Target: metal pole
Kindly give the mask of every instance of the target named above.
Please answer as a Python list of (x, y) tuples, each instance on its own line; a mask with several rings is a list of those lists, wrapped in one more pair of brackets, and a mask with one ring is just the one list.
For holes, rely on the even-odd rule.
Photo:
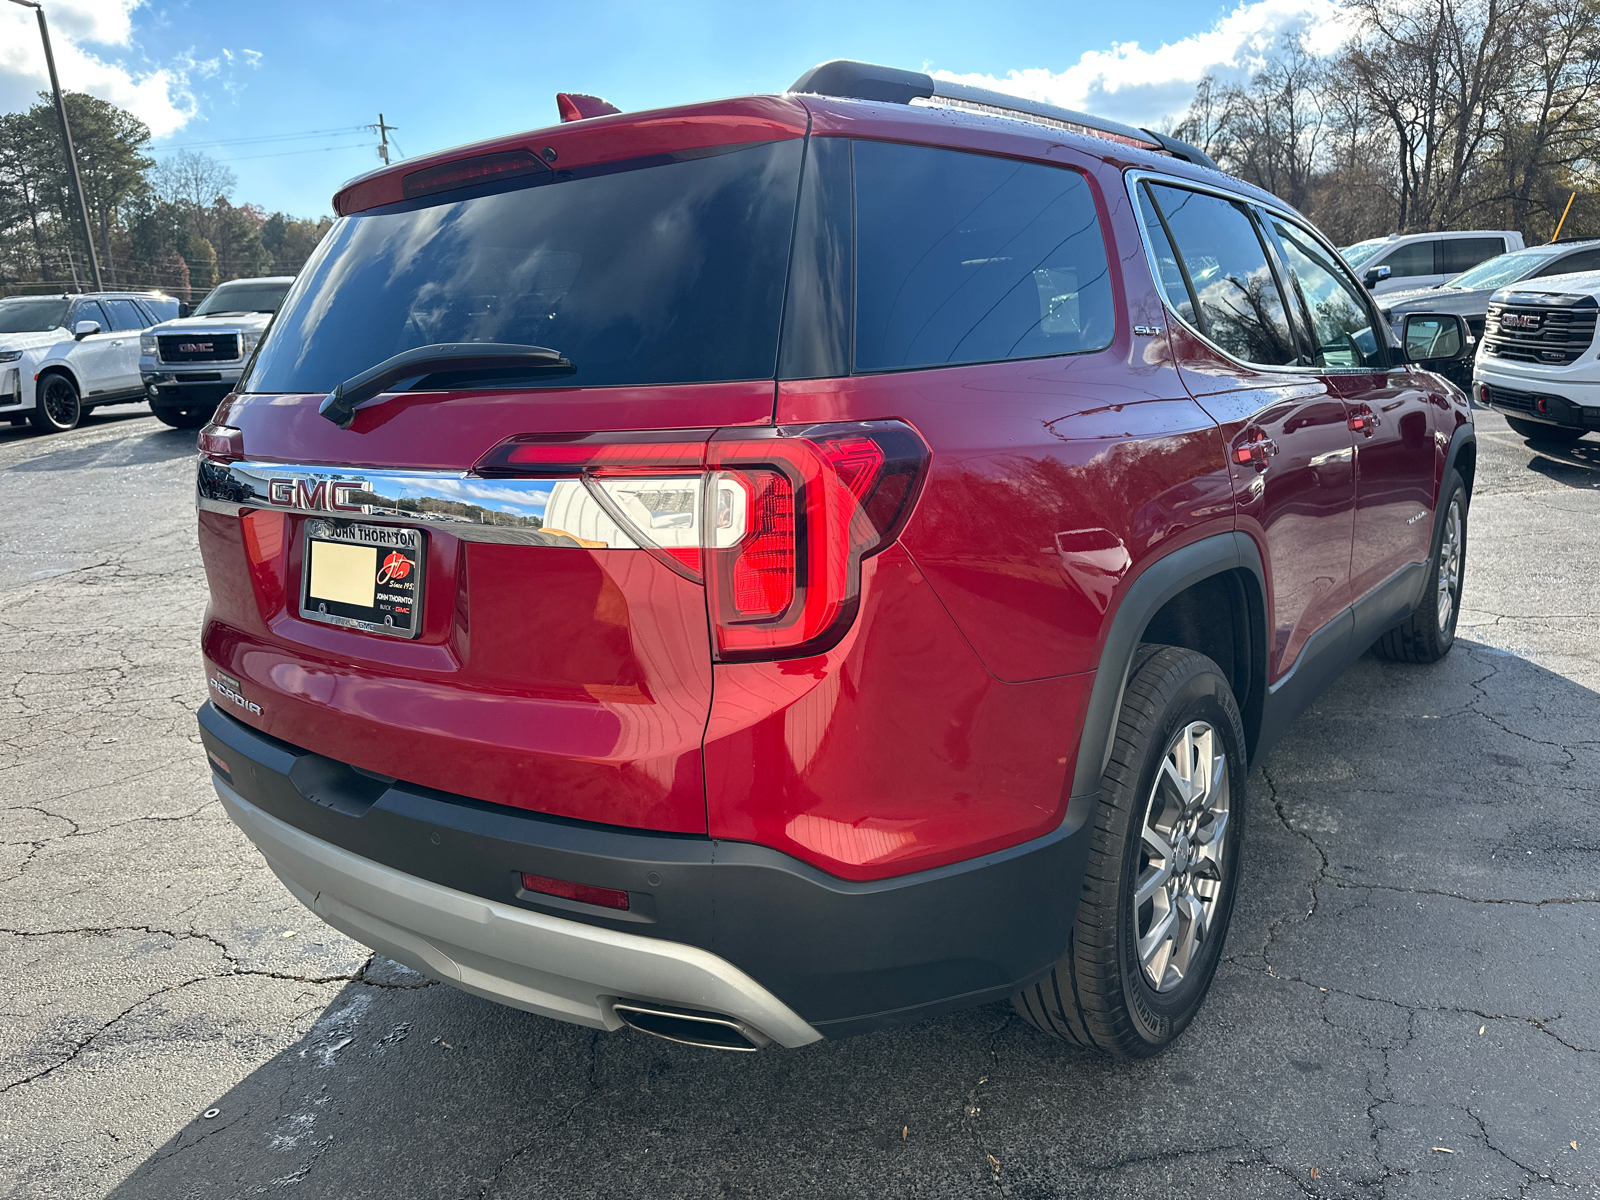
[(1575, 190), (1570, 196), (1566, 206), (1551, 239), (1552, 244), (1558, 239), (1576, 195)]
[(104, 291), (101, 271), (85, 199), (80, 180), (70, 133), (70, 128), (56, 69), (44, 10), (40, 4), (26, 0), (12, 1), (35, 9), (40, 30), (57, 113), (60, 125), (69, 180), (83, 228), (96, 291)]

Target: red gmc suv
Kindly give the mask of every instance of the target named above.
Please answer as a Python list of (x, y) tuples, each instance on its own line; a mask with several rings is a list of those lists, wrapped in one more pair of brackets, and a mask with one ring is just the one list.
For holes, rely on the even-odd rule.
[(1146, 130), (886, 68), (836, 61), (811, 70), (787, 93), (625, 115), (589, 98), (561, 97), (565, 124), (385, 167), (337, 193), (339, 215), (200, 444), (197, 521), (211, 597), (202, 639), (211, 692), (199, 722), (221, 800), (290, 890), (323, 919), (375, 950), (475, 994), (562, 1020), (728, 1048), (791, 1047), (1008, 997), (1042, 1031), (1120, 1055), (1149, 1055), (1181, 1033), (1209, 988), (1235, 899), (1247, 772), (1313, 697), (1365, 650), (1427, 663), (1451, 648), (1476, 450), (1465, 396), (1427, 369), (1471, 353), (1460, 318), (1412, 313), (1398, 346), (1329, 242), (1278, 199), (1219, 172), (1199, 150)]

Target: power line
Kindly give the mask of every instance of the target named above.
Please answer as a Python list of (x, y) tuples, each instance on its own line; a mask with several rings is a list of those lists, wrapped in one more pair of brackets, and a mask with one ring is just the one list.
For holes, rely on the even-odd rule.
[(268, 135), (259, 135), (228, 139), (220, 139), (148, 148), (153, 152), (203, 148), (227, 145), (236, 145), (346, 134), (363, 132), (374, 127), (368, 125)]

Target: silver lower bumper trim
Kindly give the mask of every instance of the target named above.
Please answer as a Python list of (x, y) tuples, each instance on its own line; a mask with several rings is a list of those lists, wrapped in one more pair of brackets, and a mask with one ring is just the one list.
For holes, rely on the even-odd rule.
[(796, 1047), (820, 1040), (821, 1035), (785, 1004), (732, 964), (700, 948), (591, 926), (501, 904), (410, 876), (322, 841), (266, 813), (213, 776), (213, 782), (229, 816), (250, 837), (291, 892), (322, 919), (358, 941), (406, 965), (476, 995), (528, 1011), (594, 1028), (614, 1030), (624, 1025), (611, 1006), (619, 998), (656, 1002), (737, 1017), (782, 1046)]

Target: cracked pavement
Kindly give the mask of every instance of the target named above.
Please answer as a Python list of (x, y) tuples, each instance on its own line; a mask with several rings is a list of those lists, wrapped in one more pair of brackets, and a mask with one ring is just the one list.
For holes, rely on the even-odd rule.
[(1561, 452), (1535, 452), (1484, 412), (1458, 646), (1433, 668), (1362, 660), (1309, 711), (1251, 778), (1241, 894), (1217, 979), (1204, 1011), (1168, 1054), (1147, 1063), (1115, 1064), (1043, 1038), (1000, 1003), (894, 1032), (746, 1056), (697, 1050), (630, 1033), (600, 1034), (481, 1002), (369, 954), (294, 902), (213, 799), (192, 712), (206, 698), (196, 639), (205, 597), (189, 498), (194, 440), (137, 410), (109, 409), (55, 438), (0, 426), (0, 1196), (140, 1200), (285, 1194), (306, 1197), (1151, 1197), (1600, 1197), (1600, 603), (1591, 580), (1600, 555), (1600, 438)]

